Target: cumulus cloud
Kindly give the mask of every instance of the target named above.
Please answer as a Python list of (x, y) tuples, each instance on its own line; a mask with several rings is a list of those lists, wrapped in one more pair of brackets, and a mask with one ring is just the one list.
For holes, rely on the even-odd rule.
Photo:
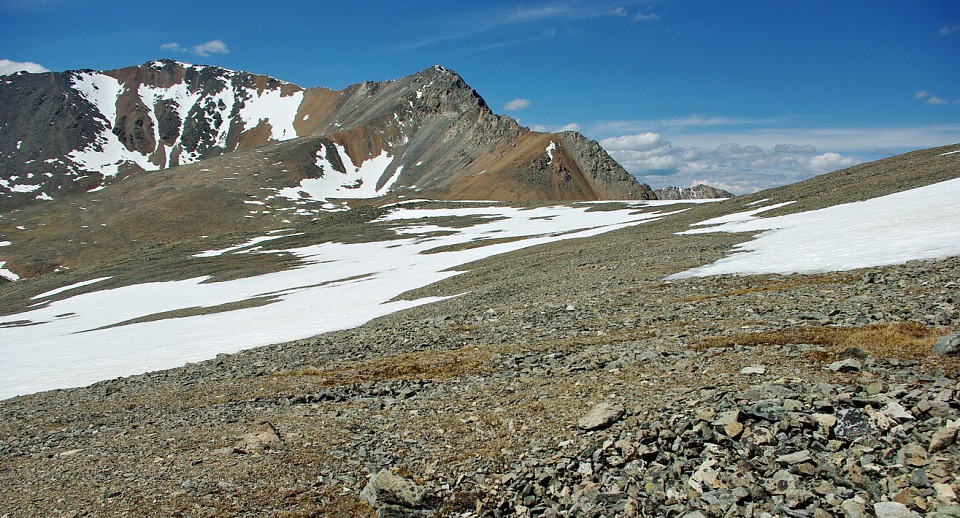
[(581, 132), (583, 128), (579, 123), (572, 122), (561, 126), (537, 125), (533, 125), (529, 128), (534, 131), (545, 133), (555, 133), (569, 131)]
[(918, 91), (915, 95), (915, 99), (924, 101), (928, 104), (934, 105), (955, 104), (960, 104), (960, 100), (955, 100), (953, 101), (946, 99), (933, 95), (926, 91)]
[(522, 98), (518, 98), (507, 102), (504, 106), (504, 110), (509, 111), (517, 111), (522, 110), (528, 108), (531, 104), (530, 100)]
[(818, 154), (815, 145), (784, 143), (765, 149), (756, 145), (743, 145), (736, 143), (724, 143), (713, 148), (676, 146), (658, 133), (649, 132), (603, 139), (601, 143), (610, 155), (641, 180), (657, 188), (671, 185), (684, 186), (702, 183), (725, 189), (736, 194), (743, 194), (793, 182), (860, 163), (859, 159), (832, 152)]
[(193, 54), (202, 57), (208, 57), (213, 54), (229, 54), (229, 49), (225, 42), (221, 40), (213, 40), (189, 47), (185, 47), (176, 42), (164, 43), (159, 49)]
[(823, 154), (812, 157), (808, 163), (810, 168), (819, 172), (829, 172), (855, 165), (860, 162), (854, 158), (844, 157), (840, 153), (828, 152)]
[(49, 70), (39, 64), (31, 62), (20, 62), (4, 59), (0, 59), (0, 76), (12, 74), (23, 71), (31, 73), (40, 73), (49, 72)]
[(635, 151), (643, 151), (652, 149), (661, 146), (662, 137), (659, 133), (649, 132), (645, 133), (608, 138), (600, 141), (601, 145), (608, 149), (616, 149), (624, 151), (628, 150)]

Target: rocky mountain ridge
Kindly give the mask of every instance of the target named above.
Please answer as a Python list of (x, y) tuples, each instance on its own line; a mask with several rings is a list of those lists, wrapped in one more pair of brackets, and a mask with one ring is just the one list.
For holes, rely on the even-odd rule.
[[(455, 73), (438, 65), (396, 81), (360, 83), (338, 91), (322, 88), (305, 88), (265, 76), (164, 60), (102, 73), (88, 70), (3, 76), (0, 86), (0, 212), (73, 193), (99, 189), (130, 174), (185, 165), (269, 143), (322, 135), (342, 147), (344, 157), (357, 166), (380, 155), (391, 157), (376, 180), (378, 192), (385, 187), (416, 190), (429, 197), (515, 200), (546, 199), (585, 200), (607, 198), (654, 199), (652, 191), (629, 175), (596, 144), (575, 133), (547, 134), (532, 132), (509, 117), (494, 114), (477, 92)], [(353, 171), (337, 170), (348, 177)]]
[(732, 198), (734, 195), (730, 192), (703, 184), (698, 184), (688, 188), (669, 187), (658, 189), (654, 191), (658, 199), (663, 200), (687, 200)]

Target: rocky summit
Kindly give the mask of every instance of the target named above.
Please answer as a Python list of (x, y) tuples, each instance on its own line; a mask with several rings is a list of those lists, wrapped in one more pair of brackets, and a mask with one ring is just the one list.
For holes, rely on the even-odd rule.
[(846, 271), (804, 275), (725, 275), (664, 280), (671, 274), (718, 260), (746, 238), (739, 234), (705, 233), (677, 236), (695, 223), (747, 209), (764, 198), (799, 200), (780, 210), (807, 210), (841, 195), (836, 182), (868, 188), (843, 193), (847, 201), (938, 179), (956, 170), (940, 148), (778, 189), (717, 203), (697, 205), (670, 217), (600, 235), (521, 250), (471, 263), (464, 273), (405, 295), (451, 297), (379, 318), (357, 328), (231, 354), (169, 370), (109, 380), (88, 387), (20, 396), (0, 402), (0, 509), (6, 516), (405, 516), (934, 517), (960, 517), (960, 358), (955, 349), (960, 293), (960, 258), (946, 257)]
[[(164, 60), (110, 71), (84, 70), (3, 76), (0, 85), (0, 211), (20, 208), (74, 193), (96, 190), (130, 175), (192, 164), (273, 142), (308, 141), (293, 146), (310, 150), (271, 164), (273, 176), (284, 177), (293, 168), (303, 169), (290, 178), (290, 187), (304, 179), (338, 173), (346, 175), (375, 157), (385, 158), (374, 177), (364, 179), (378, 190), (408, 190), (433, 199), (547, 200), (656, 199), (649, 187), (636, 181), (597, 144), (574, 132), (550, 134), (532, 132), (509, 117), (494, 114), (476, 91), (454, 72), (438, 65), (395, 81), (359, 83), (338, 91), (322, 88), (305, 88), (266, 76)], [(331, 170), (323, 171), (317, 157), (329, 160)]]

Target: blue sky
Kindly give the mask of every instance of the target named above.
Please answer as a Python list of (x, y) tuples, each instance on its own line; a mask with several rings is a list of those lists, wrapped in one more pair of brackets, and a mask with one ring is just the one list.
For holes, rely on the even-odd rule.
[(960, 4), (954, 0), (844, 0), (764, 1), (720, 0), (485, 2), (412, 1), (408, 2), (226, 1), (148, 3), (125, 0), (0, 0), (0, 60), (0, 70), (31, 62), (50, 70), (121, 68), (163, 57), (270, 75), (303, 86), (341, 87), (367, 80), (390, 80), (439, 64), (456, 71), (485, 98), (495, 112), (508, 114), (535, 130), (575, 129), (600, 142), (630, 171), (655, 187), (705, 182), (744, 193), (913, 149), (960, 142)]

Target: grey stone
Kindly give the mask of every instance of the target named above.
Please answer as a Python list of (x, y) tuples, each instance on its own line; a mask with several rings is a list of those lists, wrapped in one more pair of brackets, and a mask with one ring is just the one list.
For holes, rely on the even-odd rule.
[(856, 372), (862, 370), (862, 363), (854, 358), (848, 358), (848, 359), (837, 361), (826, 366), (827, 369), (836, 372)]
[(913, 487), (920, 488), (927, 488), (931, 487), (930, 481), (924, 470), (918, 467), (911, 475), (909, 482)]
[(752, 415), (756, 417), (770, 421), (779, 421), (785, 418), (786, 414), (783, 408), (781, 400), (771, 399), (759, 401), (745, 410), (745, 413)]
[(784, 470), (780, 470), (771, 477), (767, 485), (767, 489), (774, 494), (785, 494), (787, 491), (796, 490), (797, 486), (796, 478), (788, 471)]
[(847, 499), (842, 502), (840, 508), (846, 518), (863, 518), (866, 516), (864, 503), (855, 499)]
[(874, 504), (874, 512), (878, 518), (912, 518), (915, 516), (920, 516), (919, 514), (911, 512), (904, 504), (897, 502), (878, 502)]
[(850, 438), (855, 438), (870, 433), (872, 427), (867, 417), (857, 409), (842, 409), (837, 414), (837, 421), (834, 427), (834, 433), (837, 437)]
[(624, 414), (624, 407), (618, 404), (600, 403), (593, 407), (590, 411), (578, 420), (578, 427), (588, 431), (606, 428), (618, 420)]
[(932, 436), (927, 450), (931, 453), (935, 453), (944, 449), (955, 443), (959, 429), (955, 427), (945, 427), (937, 430)]
[(941, 515), (955, 517), (960, 517), (960, 506), (954, 505), (950, 505), (937, 508), (936, 512)]
[(934, 346), (932, 350), (933, 354), (941, 355), (956, 354), (960, 353), (960, 331), (958, 331), (947, 335), (939, 340)]
[(803, 450), (788, 454), (782, 455), (777, 457), (776, 461), (780, 463), (788, 464), (792, 465), (808, 461), (812, 458), (809, 450)]
[(281, 439), (277, 434), (272, 431), (264, 431), (260, 432), (247, 434), (241, 437), (239, 442), (235, 446), (233, 451), (237, 453), (244, 453), (272, 449), (276, 450), (283, 449), (283, 444)]
[(395, 512), (403, 509), (410, 510), (423, 510), (428, 497), (427, 490), (413, 481), (394, 473), (387, 469), (383, 469), (373, 476), (360, 494), (360, 498), (377, 510), (386, 509)]

